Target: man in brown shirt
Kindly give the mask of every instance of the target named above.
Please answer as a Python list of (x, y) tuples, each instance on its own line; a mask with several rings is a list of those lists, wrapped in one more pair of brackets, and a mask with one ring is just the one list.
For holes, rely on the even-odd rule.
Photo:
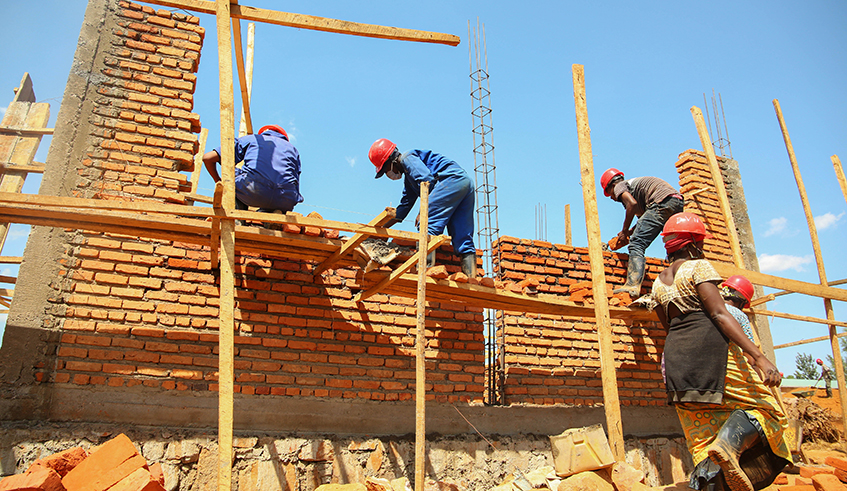
[[(673, 215), (683, 211), (684, 203), (682, 196), (664, 180), (654, 177), (637, 177), (625, 180), (623, 172), (611, 167), (601, 175), (601, 186), (606, 196), (622, 204), (626, 210), (622, 229), (617, 237), (629, 239), (629, 256), (625, 286), (614, 290), (614, 293), (627, 292), (634, 298), (639, 297), (645, 269), (645, 251), (661, 232), (668, 219)], [(634, 227), (630, 228), (632, 221), (636, 216), (638, 219)]]

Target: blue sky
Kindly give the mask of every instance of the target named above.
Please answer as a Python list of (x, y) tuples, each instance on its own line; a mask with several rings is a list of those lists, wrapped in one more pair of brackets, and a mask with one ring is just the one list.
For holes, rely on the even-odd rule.
[[(536, 239), (535, 207), (547, 205), (547, 240), (564, 243), (564, 206), (570, 203), (574, 245), (587, 246), (579, 167), (571, 66), (584, 64), (596, 178), (608, 167), (619, 167), (627, 176), (654, 175), (677, 183), (674, 162), (682, 151), (701, 148), (689, 107), (703, 107), (713, 89), (721, 95), (733, 157), (739, 162), (761, 266), (766, 273), (809, 282), (819, 281), (805, 217), (771, 100), (779, 99), (816, 220), (828, 281), (847, 278), (847, 265), (839, 253), (847, 236), (847, 208), (829, 159), (834, 153), (847, 162), (847, 60), (846, 3), (840, 1), (792, 2), (555, 2), (441, 1), (424, 2), (295, 0), (284, 3), (287, 11), (359, 22), (456, 34), (463, 40), (457, 47), (348, 36), (257, 24), (252, 105), (254, 125), (281, 124), (300, 151), (303, 164), (301, 214), (316, 211), (328, 219), (365, 222), (400, 199), (400, 183), (375, 179), (366, 154), (372, 141), (386, 136), (404, 149), (423, 148), (446, 154), (472, 172), (473, 152), (467, 22), (485, 24), (497, 171), (500, 234)], [(36, 16), (30, 3), (5, 0), (0, 29), (0, 108), (5, 108), (24, 71), (31, 73), (38, 99), (52, 103), (51, 127), (56, 119), (86, 6), (82, 0), (40, 1)], [(199, 15), (207, 31), (194, 104), (213, 146), (219, 141), (217, 57), (214, 17)], [(825, 335), (824, 325), (774, 319), (770, 325), (776, 344)], [(823, 300), (794, 294), (768, 304), (770, 310), (825, 318)], [(602, 238), (609, 239), (620, 229), (624, 211), (600, 193), (599, 208)], [(823, 357), (830, 352), (826, 342), (777, 350), (777, 364), (786, 374), (793, 373), (797, 351)], [(2, 255), (21, 254), (26, 229), (16, 225)], [(245, 5), (278, 9), (278, 2), (253, 0)], [(844, 304), (835, 301), (835, 319), (846, 320)], [(199, 192), (211, 195), (211, 179), (204, 175)], [(36, 160), (45, 161), (49, 140), (45, 138)], [(647, 253), (662, 258), (664, 251), (657, 241)], [(37, 193), (37, 179), (32, 179), (24, 190)]]

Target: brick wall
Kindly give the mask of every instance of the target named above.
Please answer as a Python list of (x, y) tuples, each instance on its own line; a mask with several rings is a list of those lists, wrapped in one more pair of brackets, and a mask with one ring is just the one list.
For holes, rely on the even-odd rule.
[[(39, 383), (175, 391), (215, 391), (217, 376), (219, 277), (211, 267), (209, 246), (69, 230), (42, 327), (61, 332), (53, 363), (34, 367)], [(377, 294), (358, 305), (350, 299), (363, 285), (352, 268), (331, 269), (315, 282), (312, 272), (317, 260), (283, 258), (244, 253), (236, 257), (236, 286), (235, 391), (239, 394), (343, 398), (393, 401), (412, 400), (415, 388), (415, 300)], [(71, 194), (85, 198), (183, 203), (190, 186), (183, 171), (190, 169), (198, 147), (199, 115), (192, 113), (195, 76), (204, 34), (198, 18), (121, 1), (107, 4), (116, 29), (101, 35), (108, 40), (95, 65), (104, 79), (97, 87), (87, 136), (87, 150), (77, 169), (80, 175)], [(481, 309), (431, 303), (427, 306), (427, 384), (431, 401), (481, 401), (483, 390), (483, 342)], [(337, 240), (338, 232), (307, 227), (286, 226), (284, 231)]]
[[(503, 392), (507, 403), (601, 405), (603, 401), (597, 329), (593, 318), (576, 318), (503, 311), (499, 334), (505, 342), (498, 354), (504, 364)], [(499, 251), (500, 262), (495, 267), (509, 288), (511, 284), (532, 283), (540, 295), (551, 295), (587, 305), (593, 304), (593, 296), (590, 292), (590, 265), (588, 249), (502, 236), (495, 246)], [(665, 334), (658, 322), (635, 322), (627, 324), (619, 320), (612, 320), (613, 344), (621, 405), (663, 405), (666, 397), (661, 375), (660, 358)], [(612, 296), (611, 291), (625, 282), (627, 254), (604, 252), (606, 282), (611, 305), (620, 304), (621, 300)], [(644, 290), (649, 289), (654, 278), (664, 267), (661, 261), (648, 257)]]
[[(724, 262), (732, 263), (733, 261), (727, 226), (722, 211), (707, 158), (704, 152), (690, 149), (680, 154), (675, 165), (679, 174), (679, 185), (686, 202), (685, 211), (696, 214), (703, 219), (707, 231), (714, 236), (706, 240), (704, 246), (704, 251), (707, 259)], [(718, 157), (718, 165), (725, 163), (723, 158)]]

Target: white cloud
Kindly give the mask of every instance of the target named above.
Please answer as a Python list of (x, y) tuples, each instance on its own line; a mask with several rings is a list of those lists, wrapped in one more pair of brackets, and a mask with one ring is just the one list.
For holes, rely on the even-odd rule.
[(787, 219), (784, 217), (780, 217), (778, 218), (772, 219), (768, 222), (769, 224), (769, 228), (764, 234), (765, 237), (770, 236), (785, 231), (787, 223)]
[(356, 162), (356, 158), (354, 157), (346, 157), (345, 155), (345, 160), (347, 161), (351, 168), (355, 166)]
[(827, 213), (820, 216), (814, 217), (815, 225), (818, 230), (826, 230), (826, 229), (836, 225), (844, 217), (845, 213), (844, 211), (838, 215), (834, 215), (833, 213)]
[(779, 254), (760, 254), (758, 257), (759, 267), (762, 272), (777, 272), (792, 269), (796, 271), (804, 271), (802, 265), (811, 263), (813, 259), (811, 255), (803, 257), (794, 256)]

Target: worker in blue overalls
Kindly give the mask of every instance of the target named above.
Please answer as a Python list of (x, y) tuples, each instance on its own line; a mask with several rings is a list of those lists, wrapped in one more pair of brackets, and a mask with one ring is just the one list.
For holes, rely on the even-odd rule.
[[(396, 217), (385, 226), (389, 227), (404, 220), (419, 197), (421, 183), (425, 181), (430, 183), (428, 214), (428, 235), (441, 235), (446, 228), (451, 237), (454, 251), (461, 258), (461, 270), (470, 278), (476, 278), (476, 251), (473, 240), (474, 184), (466, 172), (455, 161), (429, 150), (412, 150), (402, 154), (398, 150), (396, 145), (387, 139), (379, 139), (370, 147), (369, 158), (376, 168), (376, 179), (384, 175), (395, 181), (404, 176), (404, 188), (401, 200), (396, 209)], [(434, 251), (427, 258), (428, 267), (434, 266)]]

